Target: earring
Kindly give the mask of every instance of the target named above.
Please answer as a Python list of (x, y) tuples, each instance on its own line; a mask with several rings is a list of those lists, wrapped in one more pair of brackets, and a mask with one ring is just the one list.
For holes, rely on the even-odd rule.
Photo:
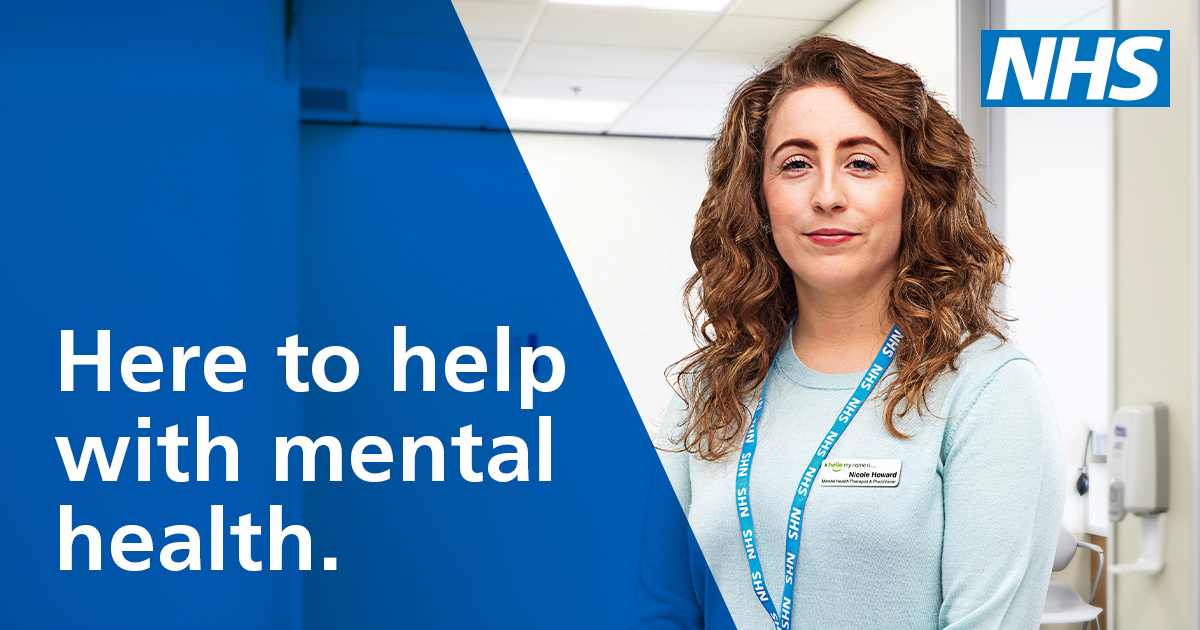
[(769, 222), (764, 222), (761, 227), (764, 232), (769, 234), (771, 230)]

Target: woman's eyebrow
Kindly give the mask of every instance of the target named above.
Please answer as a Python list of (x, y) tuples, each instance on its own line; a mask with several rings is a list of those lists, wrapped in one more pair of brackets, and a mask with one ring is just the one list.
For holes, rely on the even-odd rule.
[(782, 142), (772, 153), (770, 158), (774, 158), (777, 153), (786, 147), (793, 146), (801, 149), (810, 150), (816, 150), (816, 146), (812, 141), (805, 139), (794, 138)]
[(878, 141), (866, 136), (861, 136), (844, 139), (838, 143), (838, 150), (865, 144), (875, 146), (889, 156), (890, 154)]
[[(853, 147), (861, 145), (868, 145), (875, 146), (889, 156), (890, 154), (879, 142), (867, 136), (858, 136), (844, 139), (840, 141), (837, 147), (839, 150)], [(777, 153), (786, 147), (791, 146), (806, 150), (817, 150), (816, 145), (810, 140), (799, 138), (794, 138), (783, 142), (770, 154), (773, 159)]]

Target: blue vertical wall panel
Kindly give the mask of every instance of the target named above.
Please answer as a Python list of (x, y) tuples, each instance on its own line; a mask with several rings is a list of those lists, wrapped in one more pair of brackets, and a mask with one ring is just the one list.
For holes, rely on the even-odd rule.
[[(0, 7), (0, 198), (4, 220), (0, 236), (0, 329), (5, 337), (0, 402), (5, 438), (0, 473), (4, 502), (0, 539), (6, 540), (0, 601), (5, 627), (300, 627), (300, 582), (295, 572), (246, 572), (237, 567), (236, 539), (226, 540), (224, 572), (209, 571), (209, 505), (224, 504), (227, 523), (248, 512), (265, 526), (270, 503), (301, 509), (299, 487), (273, 482), (273, 435), (300, 429), (300, 404), (274, 376), (275, 344), (299, 327), (296, 92), (285, 79), (283, 2), (231, 2), (9, 2)], [(151, 482), (137, 482), (136, 436), (160, 436), (170, 424), (195, 439), (196, 415), (210, 415), (213, 434), (233, 436), (240, 450), (240, 481), (225, 482), (222, 456), (213, 457), (213, 482), (196, 482), (194, 448), (182, 449), (181, 469), (193, 473), (190, 483), (171, 483), (164, 473), (162, 449), (155, 446)], [(107, 549), (114, 530), (128, 523), (146, 527), (160, 549), (166, 525), (187, 524), (200, 531), (204, 570), (170, 573), (158, 565), (158, 553), (130, 553), (130, 560), (151, 559), (150, 570), (129, 573), (116, 567)], [(199, 361), (190, 364), (187, 392), (171, 392), (170, 362), (172, 346), (237, 346), (249, 364), (242, 392), (218, 393), (205, 386)], [(101, 482), (93, 466), (85, 482), (69, 482), (56, 446), (56, 436), (69, 437), (77, 455), (84, 437), (101, 436), (110, 452), (120, 435), (132, 438), (119, 481)], [(73, 329), (79, 353), (95, 351), (98, 329), (112, 330), (112, 392), (96, 392), (96, 368), (78, 367), (76, 392), (59, 392), (59, 330)], [(87, 571), (86, 538), (76, 540), (73, 571), (58, 570), (59, 504), (73, 504), (73, 523), (98, 527), (103, 543), (101, 571)], [(136, 393), (123, 386), (119, 368), (123, 351), (139, 344), (156, 348), (168, 369), (159, 392)], [(137, 429), (137, 416), (151, 416), (151, 430)]]

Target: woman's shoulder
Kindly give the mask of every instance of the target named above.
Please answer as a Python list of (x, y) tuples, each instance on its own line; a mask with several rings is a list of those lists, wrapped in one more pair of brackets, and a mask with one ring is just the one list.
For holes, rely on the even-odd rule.
[(1009, 342), (1005, 341), (990, 333), (986, 333), (963, 349), (958, 358), (957, 368), (964, 373), (972, 375), (993, 374), (1006, 364), (1013, 361), (1031, 361), (1028, 357)]
[[(1015, 445), (1031, 453), (1036, 453), (1050, 461), (1061, 458), (1061, 441), (1053, 403), (1039, 371), (1029, 357), (1010, 344), (989, 334), (968, 346), (959, 356), (957, 377), (940, 415), (946, 422), (942, 445), (942, 462), (949, 461), (953, 452), (964, 449), (968, 452), (983, 445), (1004, 449), (1006, 444)], [(1009, 458), (1013, 462), (1028, 462), (1028, 457)]]
[(960, 386), (969, 388), (984, 385), (989, 381), (1016, 371), (1011, 368), (1014, 363), (1025, 367), (1034, 368), (1033, 363), (1030, 358), (1010, 343), (988, 332), (964, 348), (955, 360), (955, 370)]
[(1040, 374), (1031, 359), (1011, 344), (991, 334), (985, 334), (965, 348), (956, 359), (953, 381), (950, 385), (946, 400), (946, 409), (950, 417), (963, 414), (972, 408), (984, 391), (989, 389), (1002, 391), (1013, 397), (1030, 396), (1040, 399), (1045, 396), (1045, 387)]

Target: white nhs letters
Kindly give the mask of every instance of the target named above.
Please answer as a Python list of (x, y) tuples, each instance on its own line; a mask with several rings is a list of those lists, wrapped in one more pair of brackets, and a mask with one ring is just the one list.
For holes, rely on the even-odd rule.
[[(1136, 101), (1151, 95), (1158, 85), (1158, 75), (1154, 67), (1136, 58), (1135, 53), (1140, 50), (1160, 51), (1163, 41), (1161, 37), (1135, 36), (1124, 41), (1116, 48), (1114, 37), (1098, 37), (1096, 57), (1091, 60), (1076, 59), (1080, 37), (1063, 37), (1054, 80), (1050, 95), (1050, 100), (1067, 100), (1072, 76), (1079, 74), (1090, 75), (1086, 100), (1100, 100), (1104, 99), (1115, 46), (1117, 66), (1137, 77), (1140, 83), (1132, 87), (1110, 86), (1108, 98), (1123, 101)], [(986, 99), (999, 101), (1003, 99), (1010, 66), (1024, 100), (1044, 100), (1054, 62), (1054, 53), (1058, 37), (1041, 37), (1038, 52), (1032, 71), (1019, 37), (999, 37)]]

